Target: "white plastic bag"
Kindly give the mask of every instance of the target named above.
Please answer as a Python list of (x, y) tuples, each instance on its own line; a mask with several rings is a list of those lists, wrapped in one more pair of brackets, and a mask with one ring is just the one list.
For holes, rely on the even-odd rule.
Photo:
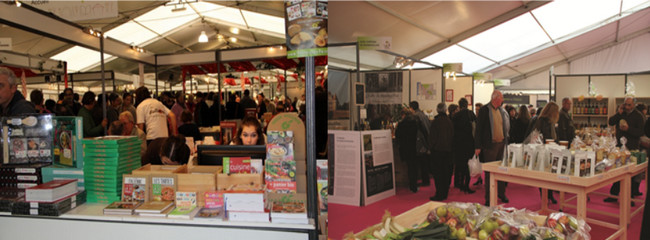
[(468, 164), (470, 172), (470, 177), (476, 177), (481, 175), (482, 173), (482, 166), (480, 161), (479, 160), (478, 155), (474, 155), (468, 162)]

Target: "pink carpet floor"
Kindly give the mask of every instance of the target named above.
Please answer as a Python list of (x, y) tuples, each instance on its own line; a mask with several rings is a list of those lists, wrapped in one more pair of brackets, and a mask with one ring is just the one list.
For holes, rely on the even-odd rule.
[[(382, 216), (385, 210), (390, 211), (393, 217), (429, 201), (429, 197), (435, 195), (435, 188), (432, 181), (431, 186), (421, 187), (417, 193), (413, 193), (407, 188), (398, 188), (396, 195), (364, 207), (356, 207), (338, 204), (329, 204), (328, 221), (328, 238), (333, 239), (342, 239), (343, 235), (349, 232), (358, 232), (381, 221)], [(535, 211), (540, 209), (540, 194), (538, 189), (509, 182), (506, 192), (510, 202), (504, 206)], [(445, 202), (473, 202), (484, 203), (484, 186), (471, 186), (476, 192), (472, 194), (466, 194), (457, 189), (452, 187)], [(609, 203), (603, 202), (604, 196), (596, 194), (589, 194), (590, 200), (587, 206), (591, 209), (596, 209), (614, 213), (618, 213), (618, 203)], [(628, 239), (639, 239), (643, 212), (642, 212), (631, 219), (628, 229)], [(615, 231), (613, 230), (591, 224), (590, 236), (595, 240), (605, 239)], [(588, 213), (589, 217), (608, 222), (618, 225), (618, 219), (611, 217)], [(645, 181), (639, 186), (644, 195), (636, 199), (645, 199)], [(598, 192), (609, 193), (609, 186), (598, 190)], [(550, 204), (549, 208), (559, 210), (559, 204)], [(575, 214), (575, 210), (565, 208), (565, 212)], [(633, 211), (643, 204), (638, 203), (632, 209)], [(555, 192), (555, 198), (559, 200), (559, 194)], [(575, 195), (566, 194), (567, 198)]]

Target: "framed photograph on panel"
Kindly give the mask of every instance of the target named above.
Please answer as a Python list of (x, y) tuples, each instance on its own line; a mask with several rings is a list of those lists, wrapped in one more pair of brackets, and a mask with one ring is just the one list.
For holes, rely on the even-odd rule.
[(473, 105), (473, 95), (469, 94), (471, 95), (465, 95), (465, 99), (468, 101), (468, 105), (471, 105), (469, 106)]
[(355, 83), (355, 105), (357, 105), (361, 106), (365, 105), (365, 85), (362, 83)]
[(453, 89), (446, 89), (445, 94), (445, 101), (448, 102), (453, 102)]

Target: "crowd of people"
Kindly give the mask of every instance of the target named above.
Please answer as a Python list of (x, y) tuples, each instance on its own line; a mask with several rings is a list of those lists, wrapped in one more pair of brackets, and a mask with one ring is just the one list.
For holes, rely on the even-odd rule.
[[(491, 96), (491, 101), (484, 105), (476, 102), (475, 112), (468, 109), (469, 102), (463, 97), (457, 103), (446, 106), (445, 102), (437, 105), (437, 114), (432, 121), (420, 110), (418, 101), (410, 102), (409, 107), (402, 110), (402, 117), (395, 132), (401, 159), (406, 162), (409, 188), (414, 193), (418, 191), (420, 186), (429, 186), (432, 174), (435, 182), (435, 195), (429, 198), (433, 201), (441, 201), (446, 199), (451, 185), (452, 174), (454, 177), (453, 186), (468, 194), (474, 193), (470, 186), (470, 179), (468, 161), (476, 155), (483, 162), (500, 161), (503, 157), (505, 146), (512, 143), (524, 143), (533, 130), (540, 132), (544, 139), (571, 144), (575, 137), (575, 127), (571, 113), (573, 103), (570, 98), (561, 99), (561, 106), (552, 101), (537, 109), (532, 106), (522, 105), (517, 108), (503, 104), (503, 94), (496, 89)], [(643, 148), (641, 137), (650, 137), (650, 121), (646, 121), (647, 107), (642, 103), (637, 103), (633, 97), (627, 97), (614, 116), (609, 118), (609, 125), (615, 128), (618, 147), (622, 145), (620, 140), (623, 136), (627, 138), (626, 148), (632, 150)], [(498, 197), (501, 202), (509, 203), (506, 193), (507, 183), (498, 181)], [(641, 177), (632, 183), (632, 197), (640, 196), (639, 186)], [(615, 183), (609, 192), (613, 195), (618, 195), (620, 186)], [(489, 206), (489, 185), (485, 184), (485, 204)], [(558, 203), (549, 189), (549, 202)], [(484, 180), (479, 176), (474, 186), (482, 184)], [(489, 172), (485, 172), (485, 182), (489, 182), (490, 176)], [(605, 202), (616, 202), (616, 198), (606, 198)]]
[(0, 67), (0, 116), (15, 116), (32, 113), (46, 113), (58, 116), (79, 116), (83, 120), (83, 137), (94, 137), (108, 135), (136, 136), (142, 140), (142, 164), (183, 164), (187, 162), (190, 154), (185, 143), (185, 137), (192, 137), (195, 141), (204, 139), (198, 127), (209, 127), (219, 125), (221, 120), (241, 119), (242, 123), (231, 143), (221, 143), (243, 145), (266, 144), (261, 122), (264, 122), (265, 114), (273, 116), (281, 112), (297, 112), (304, 120), (305, 112), (305, 96), (303, 93), (300, 99), (280, 98), (267, 99), (262, 93), (257, 94), (254, 99), (249, 90), (245, 90), (241, 93), (229, 93), (229, 101), (221, 101), (222, 97), (218, 93), (212, 92), (207, 93), (197, 92), (193, 94), (162, 92), (158, 98), (153, 98), (147, 87), (140, 87), (133, 92), (97, 94), (90, 91), (86, 92), (81, 96), (74, 92), (72, 88), (67, 88), (58, 96), (58, 100), (44, 100), (43, 91), (36, 89), (30, 92), (28, 101), (18, 89), (20, 81), (11, 69)]

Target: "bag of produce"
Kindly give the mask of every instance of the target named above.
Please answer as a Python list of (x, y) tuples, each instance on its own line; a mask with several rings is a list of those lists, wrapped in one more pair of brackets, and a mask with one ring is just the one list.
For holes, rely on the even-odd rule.
[(557, 212), (549, 215), (546, 221), (546, 226), (554, 231), (554, 232), (562, 234), (567, 237), (564, 239), (571, 240), (586, 240), (590, 239), (589, 231), (591, 230), (590, 226), (582, 219), (578, 219), (568, 214), (561, 212)]

